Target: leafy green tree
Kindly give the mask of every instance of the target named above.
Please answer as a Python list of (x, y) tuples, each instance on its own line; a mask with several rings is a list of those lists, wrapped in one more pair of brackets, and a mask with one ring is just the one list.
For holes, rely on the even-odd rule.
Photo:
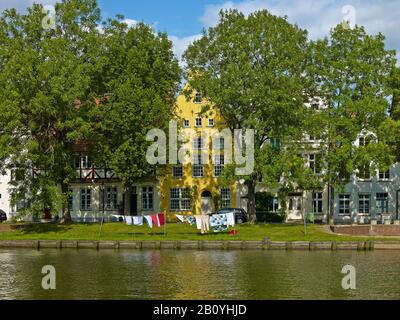
[(172, 45), (165, 34), (157, 34), (148, 26), (141, 23), (130, 29), (122, 20), (122, 16), (100, 23), (100, 11), (95, 0), (66, 0), (55, 5), (56, 16), (54, 28), (46, 29), (42, 23), (46, 19), (41, 5), (33, 5), (24, 16), (13, 10), (4, 11), (0, 20), (0, 131), (0, 168), (18, 171), (19, 178), (12, 181), (12, 192), (15, 202), (24, 198), (28, 202), (24, 211), (39, 214), (46, 208), (63, 208), (64, 220), (70, 220), (67, 204), (69, 182), (75, 179), (74, 146), (83, 145), (98, 164), (111, 166), (127, 185), (150, 174), (155, 169), (146, 164), (145, 156), (148, 143), (144, 140), (150, 128), (165, 129), (171, 116), (180, 77), (179, 65), (172, 51)]
[(181, 70), (172, 49), (172, 44), (165, 33), (155, 33), (151, 27), (141, 23), (129, 28), (126, 24), (122, 22), (123, 17), (119, 15), (118, 19), (109, 20), (103, 27), (103, 48), (101, 70), (99, 78), (105, 97), (98, 108), (92, 110), (91, 119), (94, 135), (94, 145), (91, 150), (97, 162), (108, 163), (128, 189), (133, 183), (145, 178), (155, 178), (158, 169), (163, 167), (148, 164), (146, 160), (146, 153), (149, 146), (152, 142), (146, 141), (146, 136), (149, 131), (156, 128), (168, 133), (168, 125), (173, 116), (176, 97), (181, 79)]
[(34, 211), (38, 215), (46, 208), (56, 209), (62, 206), (66, 220), (70, 219), (67, 208), (68, 184), (74, 177), (73, 154), (71, 146), (78, 140), (89, 139), (91, 130), (88, 120), (88, 111), (94, 104), (93, 97), (97, 95), (95, 81), (99, 32), (97, 26), (101, 16), (95, 0), (69, 0), (55, 5), (56, 16), (54, 28), (43, 28), (45, 14), (41, 5), (34, 5), (24, 14), (19, 14), (13, 8), (2, 13), (0, 20), (0, 153), (0, 168), (18, 171), (19, 179), (13, 180), (12, 191), (14, 202), (23, 199), (27, 200), (25, 209)]
[[(387, 170), (395, 160), (395, 138), (398, 131), (398, 123), (390, 117), (392, 90), (392, 76), (395, 66), (395, 52), (385, 49), (384, 35), (380, 34), (373, 36), (366, 33), (363, 27), (358, 26), (351, 28), (346, 25), (340, 24), (331, 31), (330, 37), (313, 43), (310, 47), (308, 68), (307, 73), (310, 77), (310, 96), (322, 98), (323, 106), (315, 109), (314, 115), (311, 117), (310, 128), (319, 137), (324, 156), (324, 163), (323, 180), (328, 184), (330, 199), (329, 211), (331, 223), (333, 218), (333, 208), (334, 190), (340, 190), (348, 182), (351, 175), (357, 170), (365, 171), (374, 175), (377, 169)], [(366, 138), (361, 146), (357, 146), (356, 141), (362, 134)]]
[[(202, 38), (190, 45), (184, 55), (184, 60), (187, 64), (189, 89), (186, 94), (191, 95), (193, 90), (200, 91), (206, 100), (211, 102), (221, 113), (230, 129), (255, 129), (255, 167), (251, 175), (235, 177), (244, 180), (248, 190), (248, 212), (251, 221), (255, 221), (255, 194), (257, 182), (264, 179), (264, 184), (275, 184), (283, 176), (288, 183), (297, 179), (296, 173), (303, 173), (305, 170), (297, 170), (299, 162), (285, 162), (293, 156), (292, 147), (288, 147), (293, 141), (297, 141), (296, 150), (300, 147), (304, 120), (307, 114), (305, 105), (307, 101), (304, 88), (306, 83), (305, 73), (307, 46), (307, 32), (288, 22), (285, 18), (277, 17), (264, 10), (246, 16), (236, 10), (220, 11), (220, 20), (217, 26), (204, 31)], [(225, 173), (231, 172), (231, 179), (235, 173), (228, 167)], [(279, 141), (280, 148), (272, 141)], [(282, 165), (288, 170), (285, 175)]]

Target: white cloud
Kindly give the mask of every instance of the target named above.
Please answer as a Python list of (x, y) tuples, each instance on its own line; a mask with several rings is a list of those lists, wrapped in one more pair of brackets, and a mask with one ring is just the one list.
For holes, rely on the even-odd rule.
[(129, 28), (135, 26), (138, 22), (136, 20), (130, 19), (124, 19), (123, 22), (127, 24)]
[(4, 11), (6, 9), (10, 8), (14, 8), (21, 12), (23, 12), (35, 2), (40, 4), (47, 5), (53, 5), (57, 2), (60, 2), (60, 0), (0, 0), (0, 12)]
[(174, 47), (174, 51), (176, 55), (180, 60), (182, 56), (182, 55), (189, 45), (191, 43), (201, 38), (201, 34), (190, 36), (181, 38), (176, 36), (169, 36), (169, 38), (173, 43)]
[(206, 5), (204, 15), (200, 18), (206, 28), (218, 24), (218, 14), (221, 9), (236, 9), (247, 15), (258, 10), (267, 9), (273, 14), (282, 16), (287, 15), (289, 21), (297, 24), (302, 28), (308, 29), (311, 39), (321, 38), (329, 34), (330, 29), (339, 23), (344, 20), (345, 14), (341, 12), (344, 6), (349, 5), (355, 7), (355, 16), (357, 25), (364, 25), (368, 33), (375, 34), (381, 32), (387, 37), (386, 42), (389, 49), (395, 49), (400, 50), (400, 38), (397, 33), (400, 28), (400, 22), (398, 17), (400, 12), (400, 2), (397, 0), (387, 0), (378, 2), (375, 0), (304, 0), (300, 1), (296, 0), (284, 0), (280, 1), (268, 0), (244, 0), (246, 1), (236, 2), (228, 1), (221, 5)]

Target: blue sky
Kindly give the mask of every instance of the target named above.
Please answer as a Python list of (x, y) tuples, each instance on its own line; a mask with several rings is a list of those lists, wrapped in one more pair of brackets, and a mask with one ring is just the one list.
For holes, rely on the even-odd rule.
[[(267, 9), (274, 14), (282, 16), (287, 15), (290, 22), (295, 23), (308, 30), (311, 39), (321, 38), (327, 35), (330, 29), (345, 19), (354, 20), (355, 23), (366, 27), (367, 32), (374, 34), (381, 32), (387, 37), (386, 43), (388, 49), (395, 49), (400, 53), (400, 38), (398, 34), (400, 27), (400, 0), (278, 0), (133, 0), (98, 0), (104, 18), (113, 17), (119, 13), (124, 15), (131, 24), (137, 21), (143, 21), (154, 26), (157, 30), (167, 32), (174, 43), (176, 55), (180, 56), (191, 41), (200, 37), (202, 29), (215, 25), (218, 21), (218, 12), (222, 9), (235, 8), (247, 14), (262, 9)], [(32, 4), (33, 0), (0, 0), (0, 11), (8, 7), (14, 7), (21, 10)], [(34, 0), (43, 4), (52, 4), (58, 0)]]
[[(210, 0), (151, 0), (143, 1), (139, 0), (127, 1), (120, 1), (100, 0), (99, 3), (103, 12), (103, 16), (114, 16), (118, 13), (123, 13), (127, 18), (145, 22), (151, 24), (156, 24), (157, 29), (161, 31), (166, 31), (170, 34), (180, 37), (186, 37), (200, 32), (203, 27), (201, 20), (206, 5), (210, 4)], [(213, 1), (213, 3), (224, 3), (224, 1)]]

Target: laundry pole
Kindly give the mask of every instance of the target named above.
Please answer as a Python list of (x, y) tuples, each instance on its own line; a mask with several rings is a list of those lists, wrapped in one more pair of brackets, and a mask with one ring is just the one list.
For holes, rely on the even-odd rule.
[(164, 238), (166, 238), (166, 227), (167, 223), (166, 214), (164, 211), (163, 215), (164, 213)]

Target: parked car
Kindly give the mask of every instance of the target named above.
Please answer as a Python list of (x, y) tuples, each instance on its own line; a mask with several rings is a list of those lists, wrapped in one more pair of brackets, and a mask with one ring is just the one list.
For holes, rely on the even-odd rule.
[(225, 214), (229, 213), (234, 212), (235, 219), (235, 223), (240, 224), (248, 222), (246, 210), (239, 208), (225, 208), (219, 210), (215, 213), (213, 214)]
[(7, 216), (5, 212), (1, 210), (0, 211), (0, 222), (6, 221), (7, 220)]

